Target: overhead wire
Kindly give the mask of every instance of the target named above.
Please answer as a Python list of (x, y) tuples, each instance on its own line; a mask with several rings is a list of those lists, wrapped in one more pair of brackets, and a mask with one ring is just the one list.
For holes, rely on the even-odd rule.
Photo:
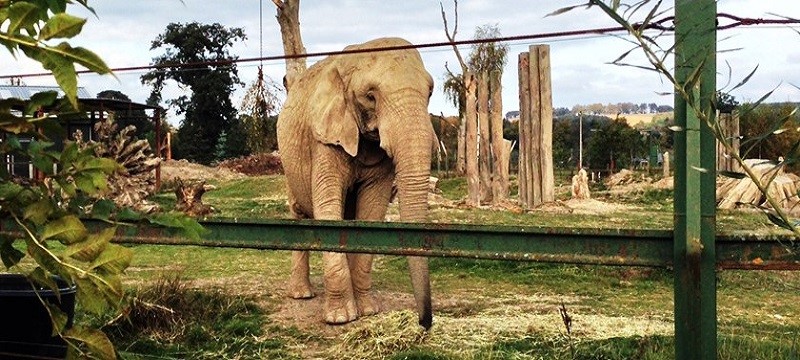
[[(619, 26), (598, 28), (562, 31), (488, 38), (414, 44), (375, 48), (314, 52), (299, 54), (263, 56), (263, 45), (260, 45), (259, 57), (220, 60), (178, 64), (159, 64), (111, 68), (113, 73), (179, 68), (183, 70), (201, 69), (211, 66), (228, 66), (234, 64), (257, 62), (261, 64), (266, 61), (275, 61), (304, 58), (347, 55), (413, 49), (426, 49), (500, 42), (526, 41), (558, 38), (596, 36), (627, 31), (627, 27)], [(747, 18), (720, 12), (717, 16), (719, 24), (719, 19), (731, 20), (731, 23), (717, 26), (717, 30), (728, 30), (738, 27), (760, 25), (777, 26), (800, 25), (800, 20), (791, 18), (772, 19), (756, 18)], [(639, 24), (633, 24), (633, 28), (637, 30), (657, 30), (669, 32), (674, 31), (674, 25), (668, 24), (674, 21), (674, 17), (668, 16), (645, 25)], [(1, 79), (48, 76), (52, 73), (37, 73), (0, 75)], [(94, 73), (89, 70), (78, 70), (78, 74)]]

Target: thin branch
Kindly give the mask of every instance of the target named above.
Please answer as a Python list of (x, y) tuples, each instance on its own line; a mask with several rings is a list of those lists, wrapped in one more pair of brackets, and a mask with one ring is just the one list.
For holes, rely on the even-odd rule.
[(442, 18), (444, 25), (445, 34), (450, 43), (461, 66), (462, 70), (462, 75), (466, 73), (468, 69), (466, 64), (460, 52), (455, 43), (455, 37), (457, 33), (458, 23), (458, 1), (454, 0), (454, 27), (452, 35), (449, 33), (447, 18), (442, 4), (440, 1), (440, 6)]

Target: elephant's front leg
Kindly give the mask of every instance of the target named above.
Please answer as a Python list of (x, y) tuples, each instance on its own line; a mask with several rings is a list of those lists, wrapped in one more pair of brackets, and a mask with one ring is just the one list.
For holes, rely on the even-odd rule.
[[(368, 180), (360, 186), (356, 204), (356, 220), (384, 221), (392, 191), (391, 167), (387, 163), (382, 168), (380, 165), (367, 172)], [(373, 255), (369, 254), (347, 254), (355, 297), (360, 315), (364, 316), (373, 315), (380, 311), (380, 304), (378, 300), (371, 292), (372, 283), (371, 274)]]
[[(315, 166), (312, 172), (312, 199), (314, 206), (314, 218), (320, 220), (342, 220), (344, 215), (345, 192), (351, 182), (352, 172), (345, 158), (341, 157), (333, 147), (323, 147), (318, 150), (322, 153), (315, 161)], [(323, 257), (325, 294), (324, 313), (324, 320), (330, 324), (340, 324), (352, 321), (359, 317), (353, 292), (351, 276), (346, 254), (342, 253), (324, 252)]]
[[(305, 299), (314, 298), (314, 294), (310, 283), (309, 274), (309, 258), (310, 254), (309, 251), (292, 251), (292, 262), (291, 273), (287, 287), (287, 292), (290, 297), (296, 299)], [(296, 219), (300, 219), (309, 218), (301, 210), (297, 208), (297, 204), (290, 193), (289, 205), (292, 216)]]

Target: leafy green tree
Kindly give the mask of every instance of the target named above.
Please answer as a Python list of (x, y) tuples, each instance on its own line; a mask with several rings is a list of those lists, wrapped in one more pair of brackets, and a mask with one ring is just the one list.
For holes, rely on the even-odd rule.
[(645, 140), (638, 130), (634, 129), (629, 126), (624, 118), (619, 118), (613, 120), (600, 122), (598, 127), (595, 128), (588, 140), (587, 144), (584, 148), (584, 159), (587, 160), (591, 168), (611, 168), (613, 162), (613, 167), (617, 169), (630, 166), (632, 156), (641, 156), (646, 152)]
[[(780, 156), (790, 160), (797, 157), (797, 153), (792, 153), (794, 146), (800, 142), (800, 133), (796, 130), (800, 124), (800, 119), (796, 112), (796, 105), (791, 103), (777, 103), (775, 104), (761, 104), (755, 107), (751, 104), (745, 104), (741, 106), (740, 115), (740, 133), (742, 137), (740, 152), (743, 158), (757, 158), (777, 161)], [(791, 160), (788, 167), (795, 171), (800, 170), (800, 164)]]
[(230, 96), (237, 85), (243, 85), (238, 76), (236, 65), (230, 61), (238, 58), (228, 52), (233, 43), (247, 39), (242, 28), (227, 28), (217, 23), (210, 25), (195, 22), (186, 24), (172, 23), (151, 43), (151, 50), (164, 48), (164, 54), (153, 59), (153, 64), (159, 67), (141, 76), (142, 83), (152, 87), (150, 102), (160, 102), (164, 85), (170, 79), (192, 90), (190, 96), (183, 95), (167, 101), (168, 105), (173, 107), (185, 117), (179, 128), (174, 146), (174, 156), (209, 165), (214, 159), (214, 149), (223, 130), (229, 128), (236, 118), (237, 111), (232, 104)]
[[(117, 112), (114, 118), (120, 130), (130, 125), (136, 126), (136, 130), (134, 134), (135, 138), (143, 139), (150, 138), (155, 131), (155, 127), (152, 119), (148, 117), (145, 111), (140, 109), (122, 112)], [(97, 99), (107, 99), (131, 102), (131, 99), (125, 94), (116, 90), (104, 90), (97, 94)]]

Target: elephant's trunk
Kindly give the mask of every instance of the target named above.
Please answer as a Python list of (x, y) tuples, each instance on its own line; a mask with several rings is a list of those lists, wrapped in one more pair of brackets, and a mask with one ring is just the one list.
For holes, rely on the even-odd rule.
[[(398, 128), (387, 131), (381, 130), (382, 143), (390, 140), (385, 144), (395, 163), (397, 194), (399, 204), (400, 220), (406, 222), (420, 222), (426, 220), (428, 211), (428, 200), (430, 169), (433, 137), (433, 130), (425, 104), (414, 106), (407, 104), (401, 108), (406, 116), (400, 121), (393, 122)], [(408, 256), (409, 269), (419, 318), (420, 325), (427, 329), (431, 328), (432, 322), (431, 293), (427, 257)], [(409, 116), (408, 108), (418, 109)], [(391, 135), (390, 139), (385, 138)]]

